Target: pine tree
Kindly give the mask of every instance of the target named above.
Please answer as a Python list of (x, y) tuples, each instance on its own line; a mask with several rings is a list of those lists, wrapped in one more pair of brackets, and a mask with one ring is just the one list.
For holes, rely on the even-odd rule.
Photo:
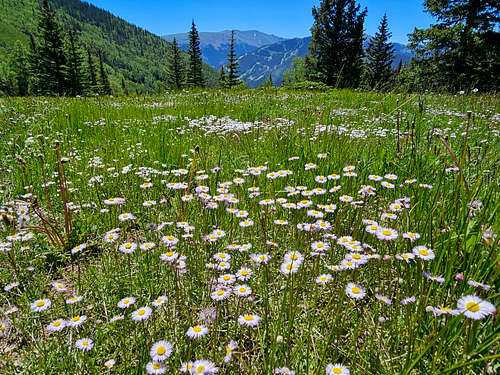
[(239, 84), (238, 76), (239, 69), (237, 57), (235, 52), (234, 43), (234, 29), (231, 33), (230, 49), (227, 55), (227, 62), (226, 67), (228, 72), (226, 81), (227, 87), (231, 88)]
[(100, 73), (100, 93), (104, 95), (111, 95), (112, 93), (111, 85), (110, 84), (107, 73), (104, 66), (102, 50), (99, 49), (98, 52), (99, 61)]
[(10, 56), (10, 64), (12, 71), (14, 75), (15, 85), (15, 95), (20, 96), (24, 96), (28, 95), (30, 75), (29, 64), (29, 60), (28, 53), (22, 42), (18, 40), (14, 43), (14, 48)]
[(170, 87), (177, 89), (181, 89), (184, 84), (184, 62), (181, 55), (181, 51), (178, 45), (175, 36), (172, 43), (172, 51), (170, 55), (169, 67), (168, 72), (168, 81)]
[(122, 76), (121, 82), (122, 90), (122, 94), (126, 96), (128, 96), (129, 95), (124, 78)]
[(392, 68), (392, 61), (394, 57), (394, 49), (393, 44), (388, 41), (392, 35), (388, 28), (388, 23), (386, 14), (384, 14), (378, 30), (375, 35), (370, 41), (366, 50), (367, 58), (366, 67), (365, 65), (367, 85), (371, 88), (374, 88), (382, 90), (386, 89), (389, 82), (394, 72)]
[(227, 87), (227, 76), (225, 70), (225, 66), (223, 65), (221, 65), (221, 68), (219, 78), (219, 87), (223, 88)]
[(445, 87), (452, 91), (465, 90), (475, 87), (483, 91), (496, 91), (500, 85), (500, 34), (498, 27), (500, 20), (500, 2), (496, 0), (424, 0), (426, 11), (439, 21), (427, 29), (416, 29), (410, 36), (410, 46), (416, 52), (417, 58), (413, 65), (418, 71), (423, 88), (438, 89)]
[(94, 93), (98, 91), (98, 89), (97, 78), (93, 59), (90, 48), (88, 48), (87, 51), (87, 56), (88, 54), (87, 61), (88, 74), (89, 86), (89, 92)]
[(74, 31), (70, 30), (68, 33), (67, 46), (67, 50), (66, 54), (67, 58), (66, 71), (65, 70), (66, 78), (66, 83), (68, 94), (72, 96), (83, 95), (87, 85), (85, 74), (83, 68), (83, 63), (84, 59), (81, 52), (80, 48), (77, 43)]
[(64, 52), (64, 44), (62, 36), (62, 29), (56, 19), (55, 13), (52, 9), (47, 0), (42, 0), (41, 11), (38, 24), (39, 42), (37, 50), (37, 59), (35, 73), (37, 77), (37, 84), (36, 91), (41, 94), (45, 94), (52, 95), (56, 94), (62, 96), (65, 92), (65, 76), (64, 72), (65, 68), (66, 60)]
[(188, 53), (190, 57), (189, 66), (187, 77), (187, 82), (190, 87), (204, 87), (204, 81), (202, 69), (202, 64), (200, 43), (199, 36), (194, 21), (192, 21), (192, 25), (191, 29), (189, 33), (189, 42)]
[(312, 37), (309, 49), (312, 57), (305, 59), (309, 77), (314, 77), (330, 86), (351, 87), (357, 87), (362, 67), (363, 51), (362, 45), (364, 21), (367, 10), (360, 11), (360, 6), (356, 4), (355, 0), (322, 0), (319, 8), (313, 7), (312, 13), (315, 20), (312, 30)]

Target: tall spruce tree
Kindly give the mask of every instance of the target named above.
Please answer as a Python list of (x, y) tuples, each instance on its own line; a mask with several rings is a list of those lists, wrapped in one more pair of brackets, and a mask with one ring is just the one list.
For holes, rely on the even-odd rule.
[(68, 94), (72, 96), (82, 95), (86, 89), (87, 83), (83, 67), (83, 63), (84, 59), (82, 55), (81, 50), (77, 42), (75, 34), (71, 29), (68, 33), (66, 52), (67, 59), (66, 70), (66, 85)]
[(105, 69), (102, 50), (99, 49), (98, 52), (99, 61), (100, 73), (100, 93), (104, 95), (110, 95), (112, 94), (112, 90), (107, 73)]
[(226, 70), (224, 65), (221, 65), (221, 68), (219, 78), (219, 87), (221, 88), (225, 88), (227, 85), (227, 79)]
[(47, 0), (42, 0), (38, 26), (39, 42), (37, 48), (37, 56), (36, 67), (32, 67), (37, 78), (36, 92), (40, 94), (53, 95), (63, 95), (65, 92), (65, 69), (66, 59), (64, 51), (64, 45), (61, 27), (56, 19), (55, 13)]
[(179, 49), (175, 36), (172, 43), (172, 51), (170, 55), (170, 58), (168, 70), (168, 83), (170, 87), (177, 89), (181, 89), (184, 84), (184, 60), (182, 59), (181, 52), (180, 47)]
[(432, 25), (427, 29), (420, 29), (416, 28), (410, 36), (410, 46), (416, 52), (417, 58), (414, 64), (420, 78), (422, 88), (439, 89), (446, 87), (451, 91), (466, 90), (474, 87), (484, 91), (497, 91), (500, 86), (500, 35), (498, 27), (500, 20), (500, 2), (496, 0), (424, 0), (425, 11), (437, 19), (437, 23)]
[(88, 77), (89, 85), (88, 90), (90, 93), (94, 93), (98, 92), (98, 86), (96, 72), (92, 55), (90, 48), (87, 48), (87, 61)]
[(230, 49), (227, 55), (227, 62), (226, 66), (227, 72), (226, 85), (230, 88), (237, 86), (239, 83), (239, 69), (238, 60), (235, 52), (234, 43), (234, 30), (232, 30), (231, 34)]
[(191, 87), (204, 87), (204, 79), (202, 69), (202, 64), (200, 42), (199, 35), (197, 30), (193, 19), (191, 29), (189, 33), (189, 42), (188, 53), (190, 58), (189, 61), (189, 67), (187, 75), (187, 84)]
[(15, 84), (15, 95), (22, 96), (28, 95), (30, 77), (29, 62), (29, 57), (28, 52), (22, 42), (18, 40), (15, 42), (13, 50), (10, 57), (10, 63), (12, 70), (14, 74)]
[(367, 59), (365, 67), (365, 74), (366, 84), (371, 88), (382, 90), (387, 88), (390, 80), (394, 73), (392, 66), (392, 61), (394, 57), (394, 49), (393, 45), (389, 40), (392, 35), (388, 27), (388, 22), (386, 14), (384, 14), (378, 30), (375, 35), (370, 41), (366, 50)]
[(364, 20), (367, 12), (365, 8), (361, 11), (355, 0), (323, 0), (318, 8), (313, 6), (312, 13), (315, 21), (312, 30), (312, 37), (309, 49), (312, 56), (306, 60), (309, 77), (315, 77), (330, 86), (349, 87), (358, 87), (363, 57), (363, 36)]

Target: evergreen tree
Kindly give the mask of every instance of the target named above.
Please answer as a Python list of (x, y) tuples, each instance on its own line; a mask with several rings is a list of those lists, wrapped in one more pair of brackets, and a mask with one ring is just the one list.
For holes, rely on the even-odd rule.
[(322, 0), (319, 8), (313, 7), (312, 13), (315, 20), (312, 30), (312, 38), (309, 47), (312, 57), (306, 60), (309, 76), (320, 80), (330, 86), (351, 87), (357, 87), (361, 74), (363, 54), (363, 33), (364, 21), (367, 10), (360, 11), (360, 6), (356, 4), (355, 0)]
[(37, 79), (37, 83), (36, 92), (42, 94), (55, 95), (63, 95), (65, 92), (65, 70), (66, 58), (64, 52), (64, 44), (62, 36), (62, 29), (56, 19), (55, 13), (52, 9), (47, 0), (42, 0), (41, 11), (38, 24), (39, 42), (37, 50), (37, 58), (35, 72)]
[(416, 28), (410, 36), (410, 46), (416, 52), (417, 60), (414, 65), (422, 84), (422, 88), (440, 88), (447, 87), (450, 91), (466, 90), (474, 87), (484, 91), (497, 90), (500, 85), (500, 34), (498, 27), (500, 20), (500, 2), (496, 0), (425, 0), (424, 5), (427, 12), (437, 19), (438, 23), (431, 26), (427, 29), (420, 29)]
[(189, 42), (188, 53), (190, 58), (189, 63), (189, 67), (187, 77), (187, 82), (190, 87), (204, 87), (204, 81), (202, 69), (202, 64), (200, 43), (199, 36), (194, 21), (192, 21), (192, 25), (191, 29), (189, 33)]
[(19, 96), (24, 96), (28, 95), (30, 75), (29, 64), (29, 60), (28, 53), (21, 41), (17, 40), (14, 45), (14, 48), (10, 56), (9, 63), (10, 67), (11, 65), (15, 87), (12, 88), (15, 90), (13, 94)]
[(178, 45), (175, 36), (172, 45), (172, 51), (170, 55), (170, 59), (168, 73), (169, 86), (178, 89), (182, 89), (184, 82), (184, 63), (181, 55), (181, 51)]
[(69, 95), (73, 96), (82, 95), (86, 87), (86, 79), (83, 67), (83, 63), (84, 59), (81, 52), (80, 48), (77, 43), (74, 31), (70, 30), (68, 33), (67, 44), (67, 53), (66, 79), (67, 91)]
[(97, 92), (98, 88), (97, 78), (93, 59), (90, 48), (87, 48), (87, 64), (88, 72), (89, 88), (89, 92), (93, 93)]
[(380, 90), (386, 89), (389, 82), (394, 72), (392, 68), (392, 61), (394, 57), (394, 49), (393, 44), (388, 41), (392, 35), (388, 28), (388, 23), (386, 14), (384, 14), (379, 28), (374, 37), (370, 41), (366, 51), (367, 59), (365, 68), (366, 72), (365, 77), (367, 85), (371, 88), (382, 89)]
[(111, 95), (112, 93), (111, 85), (110, 84), (107, 73), (104, 66), (102, 50), (99, 49), (98, 52), (99, 61), (100, 73), (100, 93), (104, 95)]
[(225, 66), (223, 65), (221, 65), (221, 68), (219, 78), (219, 87), (224, 88), (227, 86), (227, 76), (225, 70)]
[(228, 72), (226, 82), (227, 87), (231, 88), (239, 84), (238, 76), (239, 69), (238, 62), (234, 47), (234, 29), (231, 33), (230, 49), (227, 55), (227, 62), (226, 67)]
[(123, 95), (128, 96), (129, 93), (128, 92), (124, 78), (122, 77), (121, 81), (122, 91)]

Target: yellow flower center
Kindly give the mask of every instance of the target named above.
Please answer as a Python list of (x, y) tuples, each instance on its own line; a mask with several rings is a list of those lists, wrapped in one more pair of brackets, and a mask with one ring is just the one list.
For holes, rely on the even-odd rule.
[(342, 369), (336, 367), (332, 369), (332, 372), (335, 374), (342, 374)]
[(226, 281), (230, 280), (230, 276), (227, 275), (222, 278)]
[(388, 230), (384, 230), (383, 232), (382, 230), (382, 234), (385, 236), (389, 236), (393, 233), (392, 232)]
[(130, 303), (130, 299), (126, 299), (122, 302), (125, 304), (126, 304)]
[(245, 293), (246, 292), (246, 288), (239, 288), (239, 292), (241, 293)]
[(221, 296), (225, 293), (221, 290), (220, 290), (215, 293), (219, 296)]
[(147, 312), (143, 309), (142, 309), (138, 311), (138, 315), (140, 315), (141, 316), (145, 314)]
[(226, 255), (224, 254), (219, 254), (219, 257), (224, 259), (225, 257), (226, 259)]
[(37, 302), (36, 306), (39, 307), (41, 307), (45, 305), (45, 302), (44, 301), (41, 301)]
[(71, 319), (73, 322), (76, 322), (80, 320), (80, 316), (76, 316)]
[(289, 264), (287, 264), (286, 267), (287, 270), (292, 270), (293, 268), (293, 264), (291, 263)]
[(358, 254), (354, 254), (351, 256), (355, 259), (361, 259), (361, 256)]
[(126, 249), (128, 249), (132, 248), (132, 245), (129, 243), (128, 242), (125, 246)]
[(290, 259), (293, 260), (297, 260), (298, 258), (299, 257), (295, 254), (291, 254), (293, 255), (290, 255)]
[(157, 364), (153, 364), (152, 368), (156, 370), (160, 369), (161, 367), (161, 365), (156, 363)]
[(352, 293), (357, 294), (361, 293), (360, 292), (360, 288), (358, 287), (354, 287), (351, 289)]
[(321, 248), (324, 247), (324, 244), (320, 244), (322, 243), (318, 244), (317, 243), (317, 248)]
[(57, 327), (61, 325), (61, 322), (59, 321), (57, 321), (53, 323), (53, 326)]
[(166, 350), (166, 348), (162, 345), (158, 347), (156, 351), (158, 355), (162, 355), (165, 354)]
[(203, 373), (204, 369), (205, 371), (205, 366), (201, 365), (196, 368), (196, 372), (200, 374)]
[(478, 303), (474, 302), (471, 301), (466, 304), (466, 308), (470, 311), (475, 312), (479, 311), (480, 308)]
[(88, 341), (83, 341), (82, 344), (84, 346), (88, 346), (89, 345)]
[(424, 256), (428, 256), (429, 254), (430, 253), (426, 250), (424, 249), (420, 249), (422, 250), (419, 250), (419, 253)]
[(251, 315), (245, 315), (244, 318), (244, 320), (249, 321), (253, 321), (254, 319), (255, 318)]
[(194, 328), (193, 326), (193, 331), (197, 333), (201, 332), (202, 330), (203, 329), (199, 326), (195, 326)]
[(248, 271), (244, 270), (241, 272), (242, 277), (243, 276), (247, 276), (248, 275)]

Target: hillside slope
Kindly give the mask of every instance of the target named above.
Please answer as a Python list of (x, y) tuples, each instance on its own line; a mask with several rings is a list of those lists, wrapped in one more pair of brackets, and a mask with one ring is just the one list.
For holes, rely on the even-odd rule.
[[(202, 58), (208, 65), (220, 70), (220, 66), (226, 62), (227, 54), (229, 51), (229, 45), (231, 38), (231, 30), (225, 30), (218, 32), (200, 32), (200, 45), (202, 52)], [(254, 30), (243, 31), (239, 30), (235, 30), (235, 51), (238, 56), (251, 52), (261, 47), (285, 40), (284, 38)], [(188, 33), (171, 34), (162, 37), (170, 43), (175, 37), (181, 49), (187, 50), (189, 42)]]
[[(295, 57), (299, 57), (303, 58), (308, 52), (308, 46), (312, 37), (301, 38), (289, 39), (265, 46), (240, 56), (239, 61), (241, 76), (251, 88), (257, 87), (271, 75), (275, 85), (279, 85), (282, 80), (284, 72), (290, 68)], [(398, 43), (393, 43), (395, 51), (395, 56), (393, 60), (393, 66), (395, 69), (401, 60), (403, 64), (408, 64), (413, 54), (405, 45)], [(370, 37), (367, 36), (363, 46), (367, 47)]]
[[(168, 58), (170, 51), (170, 44), (161, 38), (151, 33), (133, 25), (110, 13), (87, 3), (77, 0), (50, 0), (51, 5), (56, 9), (59, 20), (63, 25), (65, 29), (73, 29), (78, 32), (81, 43), (95, 51), (101, 49), (110, 74), (110, 79), (115, 90), (119, 92), (122, 76), (130, 90), (135, 90), (139, 92), (155, 92), (164, 88), (165, 75)], [(13, 47), (16, 40), (22, 40), (27, 46), (30, 33), (35, 33), (40, 2), (36, 0), (1, 0), (0, 5), (0, 58), (5, 57), (9, 50)], [(204, 64), (204, 72), (209, 86), (215, 86), (218, 78), (218, 71)]]

